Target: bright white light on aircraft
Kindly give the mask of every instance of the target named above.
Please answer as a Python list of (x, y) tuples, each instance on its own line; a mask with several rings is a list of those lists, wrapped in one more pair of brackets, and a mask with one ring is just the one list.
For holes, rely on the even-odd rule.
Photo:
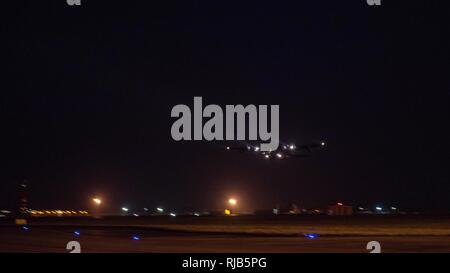
[(258, 147), (256, 147), (254, 148), (255, 152), (257, 152), (261, 149)]
[(270, 157), (267, 153), (265, 156), (266, 159), (269, 159)]

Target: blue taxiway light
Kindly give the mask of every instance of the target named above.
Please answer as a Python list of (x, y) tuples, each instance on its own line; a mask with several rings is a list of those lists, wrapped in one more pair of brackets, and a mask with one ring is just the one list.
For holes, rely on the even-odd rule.
[(26, 226), (22, 226), (22, 230), (27, 231), (30, 229)]
[(310, 233), (312, 234), (304, 234), (304, 236), (310, 239), (314, 239), (320, 236), (319, 234), (314, 234)]
[(133, 238), (131, 239), (136, 241), (140, 240), (140, 237), (135, 235), (136, 236), (131, 237)]
[(80, 236), (82, 234), (78, 231), (74, 231), (74, 235), (76, 236)]

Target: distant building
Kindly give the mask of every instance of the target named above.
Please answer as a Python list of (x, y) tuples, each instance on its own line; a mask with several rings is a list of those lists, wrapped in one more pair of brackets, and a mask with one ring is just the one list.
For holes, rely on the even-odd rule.
[(30, 216), (39, 217), (48, 217), (53, 216), (57, 217), (68, 216), (89, 216), (88, 212), (84, 210), (30, 210), (29, 213)]
[(348, 216), (353, 215), (353, 207), (351, 206), (344, 205), (340, 203), (339, 203), (335, 205), (328, 206), (327, 213), (328, 215), (335, 216)]
[(301, 214), (301, 210), (299, 208), (295, 203), (292, 203), (287, 206), (283, 207), (281, 207), (278, 205), (272, 210), (273, 214)]

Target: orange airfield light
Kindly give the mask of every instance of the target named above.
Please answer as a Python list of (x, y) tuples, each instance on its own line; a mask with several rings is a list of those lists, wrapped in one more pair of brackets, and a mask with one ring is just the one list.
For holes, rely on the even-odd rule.
[(97, 205), (98, 205), (102, 204), (102, 200), (99, 198), (93, 198), (92, 201)]
[(228, 201), (228, 203), (232, 206), (236, 206), (237, 204), (237, 200), (234, 198), (230, 198)]

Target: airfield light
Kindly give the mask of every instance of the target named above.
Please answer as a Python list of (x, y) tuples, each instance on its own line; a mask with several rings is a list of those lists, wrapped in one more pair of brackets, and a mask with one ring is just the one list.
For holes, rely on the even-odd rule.
[(230, 147), (228, 146), (227, 145), (226, 150), (230, 150)]
[(194, 213), (194, 216), (198, 216), (197, 217), (201, 215), (198, 213)]
[(224, 212), (225, 214), (226, 215), (231, 215), (231, 210), (227, 209), (226, 208)]
[(128, 212), (130, 210), (128, 208), (124, 207), (122, 207), (121, 210), (125, 212)]
[(343, 203), (339, 202), (336, 204), (339, 206), (343, 206)]
[(176, 217), (176, 214), (174, 213), (170, 213), (170, 216), (175, 217)]
[(76, 236), (80, 236), (81, 235), (80, 231), (74, 231), (74, 235)]
[(277, 153), (276, 156), (281, 159), (283, 156), (281, 153)]
[(397, 210), (397, 208), (395, 207), (391, 207), (392, 210)]
[(164, 209), (159, 207), (158, 206), (157, 211), (161, 213), (164, 212)]
[(321, 142), (321, 146), (325, 146), (325, 142)]
[(92, 199), (95, 204), (98, 205), (102, 204), (102, 200), (98, 198), (94, 198)]
[(314, 239), (320, 236), (319, 234), (310, 233), (308, 234), (304, 234), (304, 236), (310, 239)]
[(255, 152), (257, 152), (261, 149), (258, 147), (256, 147), (254, 148)]
[(231, 206), (235, 206), (237, 204), (237, 200), (234, 198), (230, 198), (228, 201), (228, 202)]
[(22, 226), (22, 230), (27, 231), (30, 229), (26, 226)]
[(140, 239), (140, 237), (136, 235), (134, 235), (133, 237), (132, 235), (132, 240), (137, 241), (141, 240)]
[(378, 211), (382, 211), (382, 207), (377, 206), (375, 209)]
[(290, 145), (289, 148), (290, 150), (294, 150), (295, 149), (295, 145)]

